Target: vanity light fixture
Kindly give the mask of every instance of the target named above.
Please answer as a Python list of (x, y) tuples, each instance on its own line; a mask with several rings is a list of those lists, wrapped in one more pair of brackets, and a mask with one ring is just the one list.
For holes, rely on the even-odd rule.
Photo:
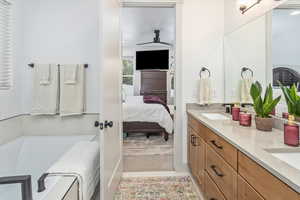
[(242, 13), (243, 14), (244, 14), (249, 10), (261, 2), (263, 0), (240, 0), (240, 10)]

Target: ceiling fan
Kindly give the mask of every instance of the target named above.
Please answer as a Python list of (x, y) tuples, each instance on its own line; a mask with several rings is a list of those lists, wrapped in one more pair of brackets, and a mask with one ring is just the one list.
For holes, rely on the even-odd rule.
[(160, 41), (160, 30), (154, 30), (155, 37), (154, 37), (152, 42), (139, 43), (136, 45), (140, 45), (153, 44), (161, 44), (171, 46), (173, 45), (170, 43)]

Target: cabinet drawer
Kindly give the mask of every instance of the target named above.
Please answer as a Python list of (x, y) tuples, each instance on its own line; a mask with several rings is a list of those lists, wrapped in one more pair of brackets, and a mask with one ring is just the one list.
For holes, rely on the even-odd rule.
[(237, 173), (230, 165), (225, 162), (223, 158), (216, 153), (209, 145), (206, 145), (206, 169), (208, 173), (220, 189), (226, 198), (232, 200), (236, 200), (237, 194)]
[(207, 200), (226, 200), (225, 198), (216, 185), (212, 180), (207, 173), (206, 171), (205, 174), (205, 195)]
[(263, 197), (254, 190), (241, 176), (238, 176), (238, 200), (264, 200)]
[(205, 133), (206, 127), (203, 125), (198, 121), (191, 116), (189, 115), (188, 119), (188, 123), (189, 125), (199, 136), (200, 137), (204, 140), (205, 140)]
[(241, 176), (259, 193), (260, 193), (263, 198), (267, 200), (281, 200), (285, 199), (292, 200), (299, 200), (299, 197), (297, 193), (284, 183), (270, 173), (265, 169), (249, 158), (245, 155), (243, 153), (239, 152), (238, 160), (239, 166), (238, 171)]
[(217, 135), (209, 129), (207, 127), (206, 134), (206, 140), (209, 145), (222, 157), (224, 158), (226, 162), (228, 162), (236, 171), (237, 169), (237, 159), (238, 153), (237, 149), (233, 146)]

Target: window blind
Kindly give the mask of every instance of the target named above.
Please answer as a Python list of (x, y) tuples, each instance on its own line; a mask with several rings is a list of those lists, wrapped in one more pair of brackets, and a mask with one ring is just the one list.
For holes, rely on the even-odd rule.
[(0, 90), (7, 90), (11, 88), (12, 84), (12, 44), (11, 46), (12, 38), (12, 32), (11, 28), (12, 20), (12, 3), (6, 0), (0, 0)]

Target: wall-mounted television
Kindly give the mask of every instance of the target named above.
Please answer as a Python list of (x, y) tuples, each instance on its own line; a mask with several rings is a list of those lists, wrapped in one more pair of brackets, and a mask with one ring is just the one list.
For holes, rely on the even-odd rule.
[(136, 54), (136, 70), (168, 70), (169, 68), (169, 50), (151, 50), (149, 51), (137, 51)]

